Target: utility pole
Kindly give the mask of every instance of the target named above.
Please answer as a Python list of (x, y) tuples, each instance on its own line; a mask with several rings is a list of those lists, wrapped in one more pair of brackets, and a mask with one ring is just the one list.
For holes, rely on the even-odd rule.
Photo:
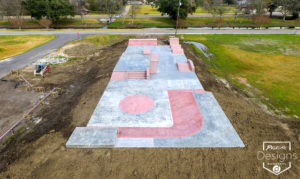
[(179, 12), (181, 4), (181, 1), (179, 0), (178, 3), (177, 16), (176, 27), (175, 36), (176, 38), (178, 26), (179, 15)]

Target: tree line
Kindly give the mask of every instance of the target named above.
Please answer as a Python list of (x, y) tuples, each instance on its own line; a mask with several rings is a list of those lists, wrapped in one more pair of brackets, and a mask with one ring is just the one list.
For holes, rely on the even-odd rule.
[(85, 15), (89, 10), (94, 11), (101, 11), (108, 14), (115, 13), (121, 10), (125, 4), (126, 4), (127, 0), (0, 0), (0, 16), (3, 17), (5, 16), (18, 18), (25, 15), (29, 15), (34, 18), (39, 19), (45, 18), (53, 21), (54, 22), (59, 21), (60, 17), (69, 16), (73, 16), (76, 14), (81, 15)]
[[(0, 18), (6, 16), (8, 19), (13, 18), (11, 22), (20, 26), (23, 22), (22, 16), (28, 15), (38, 20), (47, 27), (53, 22), (57, 22), (61, 17), (72, 16), (76, 14), (81, 15), (82, 19), (84, 15), (86, 15), (88, 11), (92, 11), (103, 12), (109, 15), (109, 18), (112, 19), (114, 14), (115, 14), (121, 10), (127, 2), (127, 0), (0, 0)], [(284, 20), (286, 19), (287, 15), (292, 14), (294, 18), (298, 18), (300, 10), (300, 0), (245, 0), (243, 4), (239, 2), (243, 0), (148, 0), (147, 2), (157, 7), (162, 14), (167, 14), (173, 19), (177, 19), (177, 15), (180, 19), (184, 19), (195, 12), (198, 7), (202, 7), (212, 14), (213, 20), (214, 22), (217, 16), (221, 17), (226, 11), (226, 7), (228, 4), (237, 6), (234, 13), (236, 19), (238, 12), (242, 10), (246, 14), (265, 15), (266, 11), (268, 11), (271, 17), (275, 10), (279, 10), (282, 14)], [(134, 8), (132, 8), (132, 15), (134, 11)]]
[(294, 18), (298, 18), (300, 10), (300, 0), (247, 0), (242, 2), (237, 0), (149, 0), (149, 2), (152, 2), (158, 9), (162, 14), (167, 14), (173, 19), (177, 19), (177, 14), (179, 14), (179, 18), (184, 19), (190, 14), (194, 13), (199, 6), (205, 8), (208, 12), (212, 14), (213, 18), (218, 15), (221, 17), (226, 11), (226, 5), (230, 4), (232, 5), (236, 5), (236, 12), (233, 13), (237, 15), (238, 11), (242, 11), (246, 14), (252, 14), (255, 10), (255, 15), (264, 15), (267, 10), (270, 14), (270, 17), (272, 17), (272, 13), (277, 9), (281, 12), (283, 16), (283, 21), (288, 14), (292, 14)]

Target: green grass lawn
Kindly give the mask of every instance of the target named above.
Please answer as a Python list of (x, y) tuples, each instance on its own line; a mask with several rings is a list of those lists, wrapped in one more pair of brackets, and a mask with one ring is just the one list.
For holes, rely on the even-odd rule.
[[(190, 17), (185, 20), (180, 20), (179, 26), (182, 28), (191, 27), (218, 27), (216, 26), (225, 27), (254, 27), (258, 26), (254, 24), (251, 18), (249, 19), (246, 17), (237, 17), (236, 19), (233, 17), (223, 17), (223, 23), (221, 24), (217, 24), (213, 22), (213, 18), (211, 17)], [(118, 19), (114, 22), (109, 25), (109, 28), (149, 28), (153, 27), (168, 28), (174, 28), (175, 26), (175, 21), (171, 20), (170, 18), (166, 18), (162, 17), (163, 18), (142, 18), (126, 19), (120, 18)], [(284, 23), (282, 20), (278, 19), (272, 19), (272, 22), (264, 25), (264, 26), (269, 27), (278, 27), (283, 26), (290, 27), (299, 26), (299, 22), (298, 24), (295, 20), (286, 20)]]
[(54, 39), (55, 39), (56, 36), (52, 35), (0, 35), (0, 60), (3, 59), (11, 57), (17, 55), (21, 54), (39, 46), (48, 42)]
[[(82, 25), (82, 20), (80, 19), (62, 19), (60, 20), (55, 24), (75, 25)], [(94, 25), (96, 25), (100, 23), (98, 19), (83, 19), (83, 24)]]
[[(190, 17), (185, 20), (180, 20), (179, 27), (183, 28), (190, 27), (258, 27), (253, 22), (251, 18), (249, 19), (246, 17), (237, 17), (236, 19), (233, 17), (223, 17), (223, 24), (215, 24), (212, 17)], [(129, 18), (123, 19), (125, 18), (119, 18), (114, 22), (109, 25), (109, 27), (114, 29), (118, 28), (122, 29), (123, 28), (149, 28), (153, 27), (164, 28), (174, 28), (176, 22), (167, 17), (162, 17), (160, 18), (135, 18), (133, 19)], [(66, 27), (97, 27), (99, 28), (104, 26), (106, 24), (100, 23), (98, 19), (84, 19), (83, 25), (81, 19), (61, 19), (55, 24), (53, 24), (53, 27), (57, 27), (61, 28)], [(269, 27), (289, 27), (300, 26), (299, 22), (295, 20), (289, 20), (283, 21), (280, 19), (271, 19), (273, 20), (269, 23), (262, 26)], [(26, 24), (22, 27), (30, 28), (31, 26), (35, 28), (40, 27), (42, 28), (36, 20), (26, 20)], [(0, 21), (0, 26), (8, 26), (11, 24), (7, 21)]]
[(84, 42), (93, 43), (94, 45), (101, 46), (106, 46), (111, 45), (113, 44), (132, 37), (134, 36), (126, 35), (91, 35), (86, 37), (81, 40), (79, 40), (71, 43), (80, 43)]
[[(54, 24), (53, 23), (54, 27), (56, 25), (62, 26), (62, 25), (67, 27), (72, 26), (78, 26), (78, 27), (86, 25), (93, 26), (102, 26), (98, 19), (84, 19), (82, 24), (82, 20), (80, 19), (61, 19)], [(22, 25), (28, 27), (32, 26), (34, 27), (38, 27), (40, 26), (38, 21), (36, 20), (25, 20), (25, 22), (27, 24)], [(11, 25), (9, 21), (0, 21), (0, 25), (7, 26)]]
[[(161, 14), (157, 9), (159, 8), (153, 7), (150, 5), (143, 5), (139, 6), (139, 7), (136, 13), (138, 15), (159, 15)], [(129, 15), (130, 13), (132, 11), (129, 11)]]
[[(157, 10), (159, 8), (149, 5), (142, 5), (138, 6), (138, 9), (136, 13), (138, 15), (159, 15), (162, 13)], [(234, 6), (224, 6), (224, 14), (234, 14), (236, 9), (236, 7)], [(209, 14), (209, 11), (205, 9), (202, 7), (198, 7), (193, 15), (194, 14)], [(129, 15), (130, 13), (131, 11), (129, 11)], [(130, 9), (131, 10), (131, 6)]]
[[(225, 6), (223, 7), (225, 11), (224, 10), (224, 14), (234, 14), (236, 10), (236, 7), (234, 6)], [(194, 14), (209, 14), (209, 11), (202, 7), (198, 7), (195, 12)]]
[(106, 15), (108, 14), (102, 11), (89, 11), (88, 15)]
[[(246, 17), (237, 17), (236, 19), (233, 17), (223, 17), (223, 24), (222, 22), (221, 26), (255, 26), (251, 18), (249, 19)], [(213, 22), (213, 18), (211, 17), (189, 17), (191, 18), (187, 18), (184, 25), (187, 26), (193, 27), (210, 26), (215, 26), (217, 25)], [(271, 27), (284, 26), (288, 26), (286, 27), (293, 26), (299, 26), (297, 22), (294, 20), (286, 20), (285, 22), (280, 19), (272, 19), (271, 23), (269, 23), (262, 26), (266, 26)]]
[[(127, 19), (119, 18), (114, 22), (109, 25), (109, 28), (145, 28), (158, 27), (162, 28), (175, 27), (175, 25), (174, 21), (169, 18), (143, 18)], [(124, 24), (123, 22), (124, 20)]]
[[(184, 35), (184, 40), (198, 41), (206, 45), (215, 56), (212, 60), (205, 59), (210, 64), (214, 64), (210, 66), (212, 72), (231, 81), (237, 86), (246, 91), (252, 98), (258, 98), (270, 107), (274, 107), (289, 115), (296, 115), (300, 117), (300, 43), (300, 35)], [(247, 83), (253, 87), (250, 94), (245, 83), (240, 79), (246, 79)]]

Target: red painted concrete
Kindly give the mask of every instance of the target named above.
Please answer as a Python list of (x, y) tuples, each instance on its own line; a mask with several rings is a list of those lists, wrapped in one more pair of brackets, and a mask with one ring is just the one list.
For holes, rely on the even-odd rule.
[(129, 72), (128, 73), (128, 79), (146, 79), (146, 71), (131, 71)]
[(203, 117), (198, 106), (193, 94), (194, 91), (199, 92), (203, 92), (203, 90), (169, 90), (168, 92), (171, 108), (173, 120), (173, 126), (169, 128), (157, 127), (141, 128), (143, 127), (131, 127), (119, 128), (119, 138), (170, 138), (190, 136), (200, 131), (203, 125)]
[(124, 98), (120, 103), (120, 109), (125, 112), (133, 114), (139, 114), (144, 113), (150, 110), (154, 107), (155, 104), (152, 98), (149, 97), (144, 95), (138, 95), (140, 94), (136, 95), (135, 95)]
[(193, 62), (190, 60), (189, 59), (187, 63), (181, 62), (182, 63), (177, 63), (177, 67), (179, 72), (195, 72), (195, 68)]
[(177, 67), (179, 72), (191, 72), (191, 71), (189, 67), (188, 63), (177, 63)]
[(148, 48), (144, 49), (144, 53), (143, 51), (144, 55), (150, 55), (151, 53), (150, 49), (146, 49)]
[(172, 49), (181, 49), (182, 48), (180, 44), (172, 44), (170, 45)]
[(147, 68), (146, 73), (146, 79), (149, 80), (150, 80), (151, 75), (150, 74), (150, 68)]
[(192, 72), (195, 72), (195, 67), (193, 63), (189, 58), (188, 61), (189, 67)]
[(184, 51), (182, 49), (179, 49), (171, 51), (174, 53), (172, 54), (184, 54)]
[(127, 45), (132, 46), (157, 46), (157, 39), (129, 39), (129, 44)]
[(169, 39), (170, 45), (173, 44), (179, 44), (179, 39), (177, 38), (171, 38)]
[(110, 80), (112, 81), (116, 81), (127, 80), (128, 76), (127, 72), (120, 72), (116, 71), (114, 72), (113, 72)]
[(150, 57), (150, 60), (153, 61), (159, 61), (159, 58), (157, 53), (152, 53)]
[(154, 53), (152, 53), (150, 57), (150, 73), (153, 74), (157, 74), (157, 66), (159, 62), (159, 59), (158, 54)]
[(184, 54), (184, 52), (179, 42), (179, 39), (177, 38), (170, 38), (170, 46), (172, 50), (172, 53), (175, 54)]

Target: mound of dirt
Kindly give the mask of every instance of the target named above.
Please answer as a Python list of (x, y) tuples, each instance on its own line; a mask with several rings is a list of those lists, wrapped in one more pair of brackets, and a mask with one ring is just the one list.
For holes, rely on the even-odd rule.
[(74, 56), (80, 57), (84, 57), (95, 53), (99, 51), (102, 47), (100, 46), (95, 46), (94, 44), (90, 43), (77, 43), (79, 44), (75, 44), (70, 48), (66, 48), (63, 52), (69, 56), (75, 57)]

